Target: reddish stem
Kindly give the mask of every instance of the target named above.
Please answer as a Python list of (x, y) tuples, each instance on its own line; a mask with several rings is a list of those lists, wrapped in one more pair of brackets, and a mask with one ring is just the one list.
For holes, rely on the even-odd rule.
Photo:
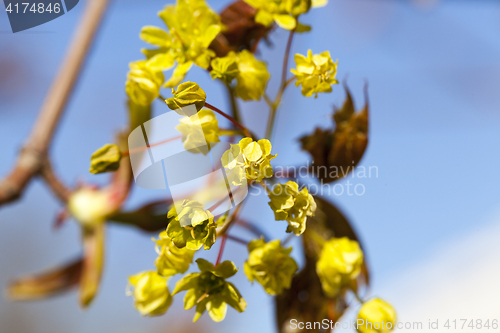
[(148, 147), (142, 147), (138, 148), (128, 151), (122, 153), (123, 156), (128, 156), (134, 153), (138, 153), (139, 152), (144, 151), (148, 148), (154, 147), (157, 146), (173, 141), (183, 138), (181, 134), (180, 136), (178, 136), (161, 141), (147, 146)]
[(222, 238), (221, 244), (218, 255), (216, 263), (216, 267), (220, 262), (224, 251), (225, 245), (227, 239), (227, 235), (224, 235)]
[(238, 122), (232, 117), (222, 111), (216, 107), (206, 102), (205, 101), (205, 106), (210, 109), (216, 112), (224, 117), (230, 121), (236, 126), (242, 130), (244, 131), (244, 133), (247, 137), (251, 137), (250, 133), (247, 128), (242, 125)]

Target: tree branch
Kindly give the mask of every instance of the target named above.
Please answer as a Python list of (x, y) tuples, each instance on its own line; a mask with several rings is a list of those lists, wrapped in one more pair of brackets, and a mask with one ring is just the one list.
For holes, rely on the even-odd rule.
[(29, 137), (19, 155), (16, 163), (10, 174), (0, 182), (0, 206), (19, 198), (32, 178), (40, 173), (46, 164), (46, 158), (48, 150), (61, 116), (77, 80), (106, 8), (109, 0), (88, 0), (83, 16), (80, 22), (58, 73), (48, 93)]

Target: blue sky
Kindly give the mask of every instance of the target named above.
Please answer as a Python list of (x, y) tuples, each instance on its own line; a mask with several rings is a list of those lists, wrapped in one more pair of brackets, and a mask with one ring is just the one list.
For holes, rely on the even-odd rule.
[[(365, 79), (369, 84), (370, 106), (370, 143), (361, 165), (378, 167), (379, 178), (350, 180), (365, 185), (366, 193), (362, 196), (337, 196), (330, 199), (349, 217), (365, 244), (374, 278), (374, 294), (395, 275), (433, 256), (433, 251), (447, 241), (489, 226), (489, 216), (498, 211), (500, 124), (500, 4), (486, 1), (445, 1), (426, 7), (403, 1), (334, 0), (324, 9), (311, 11), (303, 20), (313, 25), (313, 31), (295, 38), (292, 52), (306, 53), (309, 48), (317, 53), (328, 50), (339, 60), (339, 79), (347, 78), (359, 108), (364, 104), (362, 89)], [(126, 122), (124, 82), (129, 62), (141, 58), (140, 48), (145, 46), (137, 36), (143, 25), (162, 25), (156, 14), (167, 2), (122, 0), (113, 2), (57, 134), (51, 152), (56, 170), (68, 184), (75, 184), (77, 179), (104, 184), (107, 177), (88, 175), (88, 158), (96, 148), (109, 141)], [(151, 320), (140, 318), (124, 293), (127, 275), (152, 267), (155, 254), (149, 236), (112, 225), (108, 230), (107, 265), (101, 292), (90, 310), (83, 312), (78, 309), (74, 292), (46, 302), (15, 304), (0, 300), (0, 323), (16, 316), (30, 316), (36, 323), (23, 322), (9, 323), (10, 331), (44, 332), (50, 329), (79, 332), (102, 331), (139, 332), (143, 328), (160, 329), (180, 315), (189, 317), (193, 314), (179, 311)], [(0, 162), (0, 175), (7, 173), (19, 148), (31, 127), (84, 6), (83, 1), (74, 10), (58, 19), (28, 31), (12, 35), (5, 12), (0, 12), (0, 61), (19, 65), (6, 83), (0, 83), (0, 136), (4, 154)], [(42, 269), (72, 258), (80, 252), (78, 228), (71, 222), (55, 233), (51, 228), (53, 217), (60, 207), (47, 190), (36, 181), (25, 194), (23, 201), (0, 210), (0, 286), (13, 277)], [(309, 156), (299, 150), (297, 139), (317, 126), (326, 128), (333, 105), (340, 105), (345, 95), (339, 85), (333, 93), (321, 95), (316, 99), (304, 98), (294, 86), (286, 92), (272, 148), (277, 154), (276, 165), (302, 164)], [(242, 273), (234, 278), (249, 303), (248, 311), (240, 316), (231, 311), (221, 327), (228, 330), (271, 332), (274, 328), (272, 302), (257, 285), (250, 287)], [(265, 196), (250, 200), (244, 210), (244, 215), (278, 237), (283, 235), (284, 222), (274, 222)], [(287, 33), (278, 29), (271, 37), (274, 47), (261, 49), (272, 76), (270, 87), (272, 95), (276, 90)], [(228, 110), (223, 89), (201, 70), (195, 68), (186, 79), (198, 82), (206, 92), (210, 103)], [(259, 134), (263, 134), (267, 111), (265, 103), (242, 103), (244, 120)], [(127, 206), (134, 207), (165, 192), (136, 189)], [(241, 263), (247, 250), (237, 244), (230, 244), (226, 256)], [(228, 1), (212, 1), (215, 10), (221, 10)], [(164, 111), (161, 104), (156, 104), (156, 115)], [(182, 307), (179, 296), (175, 307)]]

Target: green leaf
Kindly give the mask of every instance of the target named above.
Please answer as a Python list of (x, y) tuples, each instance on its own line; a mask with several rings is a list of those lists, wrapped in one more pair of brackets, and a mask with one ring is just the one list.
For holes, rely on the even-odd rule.
[(100, 283), (104, 262), (104, 243), (105, 223), (99, 223), (90, 228), (83, 228), (84, 263), (80, 284), (80, 303), (82, 307), (86, 307), (90, 304), (98, 290)]

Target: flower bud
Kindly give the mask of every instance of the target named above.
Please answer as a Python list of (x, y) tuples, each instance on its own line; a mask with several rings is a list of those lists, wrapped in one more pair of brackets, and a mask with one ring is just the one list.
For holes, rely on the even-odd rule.
[(152, 316), (161, 315), (165, 313), (171, 304), (172, 300), (172, 297), (168, 289), (167, 282), (167, 278), (160, 276), (157, 272), (151, 271), (145, 271), (137, 274), (133, 276), (129, 277), (129, 282), (133, 287), (133, 292), (131, 293), (135, 300), (135, 308), (144, 316)]
[(97, 174), (111, 171), (115, 171), (119, 168), (122, 155), (117, 145), (113, 144), (107, 144), (93, 153), (91, 157), (90, 173)]
[(338, 295), (341, 289), (347, 285), (359, 275), (363, 261), (363, 254), (358, 243), (346, 237), (341, 238), (333, 238), (325, 243), (321, 252), (320, 257), (316, 265), (316, 270), (321, 282), (324, 293), (330, 297), (334, 297)]
[(364, 303), (361, 308), (358, 314), (356, 324), (357, 331), (360, 333), (387, 333), (393, 330), (396, 324), (397, 318), (394, 308), (386, 302), (378, 298), (374, 298)]
[(171, 110), (175, 110), (190, 105), (195, 104), (197, 110), (199, 111), (205, 104), (206, 99), (206, 95), (204, 91), (200, 88), (198, 84), (193, 82), (188, 81), (180, 84), (175, 91), (172, 87), (172, 93), (174, 96), (166, 100), (167, 105)]

